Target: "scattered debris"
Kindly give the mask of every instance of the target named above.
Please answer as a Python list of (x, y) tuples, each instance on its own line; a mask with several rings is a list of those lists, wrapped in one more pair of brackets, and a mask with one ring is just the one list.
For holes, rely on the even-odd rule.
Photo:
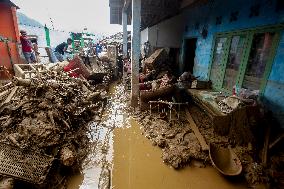
[[(208, 151), (202, 151), (201, 143), (208, 144), (218, 145), (221, 148), (227, 149), (230, 145), (235, 155), (239, 159), (239, 163), (242, 167), (242, 174), (239, 168), (237, 174), (243, 175), (246, 179), (249, 186), (254, 186), (268, 183), (268, 175), (265, 168), (260, 164), (256, 158), (257, 149), (253, 148), (251, 142), (247, 146), (241, 145), (236, 146), (235, 140), (230, 141), (230, 135), (222, 136), (216, 134), (212, 125), (212, 121), (205, 112), (196, 106), (190, 104), (189, 109), (189, 113), (191, 116), (198, 129), (197, 135), (199, 135), (199, 140), (196, 136), (196, 132), (192, 128), (192, 122), (186, 120), (186, 112), (181, 113), (181, 120), (177, 122), (173, 121), (170, 122), (167, 117), (163, 117), (160, 113), (155, 113), (151, 112), (152, 116), (149, 116), (147, 111), (139, 114), (138, 119), (142, 126), (143, 134), (152, 141), (153, 145), (156, 145), (162, 148), (162, 158), (165, 163), (177, 169), (189, 164), (193, 160), (197, 160), (205, 164), (210, 164)], [(269, 174), (271, 175), (282, 175), (281, 171), (277, 168), (275, 172)], [(204, 142), (200, 141), (200, 136), (204, 137)], [(284, 177), (278, 176), (279, 180), (280, 180)], [(275, 163), (275, 167), (277, 167), (277, 163)], [(278, 180), (274, 182), (279, 182)]]
[(152, 116), (144, 115), (149, 113), (147, 112), (139, 117), (139, 121), (142, 125), (145, 136), (153, 142), (153, 145), (156, 145), (163, 149), (162, 159), (166, 163), (177, 169), (182, 167), (186, 165), (193, 159), (203, 161), (207, 161), (207, 156), (205, 152), (203, 152), (199, 142), (192, 130), (188, 122), (184, 117), (186, 116), (182, 115), (178, 121), (177, 120), (170, 122), (166, 120), (160, 119), (157, 113), (152, 113)]
[(186, 111), (185, 109), (187, 117), (190, 123), (191, 123), (190, 126), (193, 131), (194, 131), (195, 135), (200, 143), (201, 146), (203, 151), (209, 150), (209, 147), (206, 142), (204, 138), (200, 132), (193, 119), (187, 109)]
[[(70, 77), (62, 71), (63, 67), (59, 69), (55, 66), (41, 73), (37, 72), (35, 77), (27, 79), (14, 77), (7, 93), (0, 100), (0, 119), (1, 129), (0, 142), (26, 153), (34, 152), (52, 157), (60, 160), (60, 166), (69, 167), (74, 170), (79, 169), (83, 160), (88, 153), (89, 143), (88, 133), (89, 127), (88, 123), (96, 117), (100, 117), (106, 101), (106, 92), (110, 79), (106, 79), (102, 85), (91, 86), (87, 80)], [(21, 164), (30, 163), (29, 158)], [(7, 85), (0, 88), (7, 88)], [(56, 175), (54, 172), (50, 175)]]

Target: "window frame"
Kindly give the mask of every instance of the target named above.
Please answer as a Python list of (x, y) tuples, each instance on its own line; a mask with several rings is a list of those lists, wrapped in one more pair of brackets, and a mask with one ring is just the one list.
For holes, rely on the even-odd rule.
[(245, 36), (244, 49), (241, 60), (236, 80), (236, 85), (242, 87), (249, 58), (252, 46), (253, 38), (255, 34), (265, 33), (268, 32), (275, 33), (272, 43), (271, 51), (267, 62), (265, 68), (259, 91), (260, 91), (260, 96), (263, 96), (266, 86), (272, 67), (276, 53), (280, 40), (281, 35), (283, 31), (284, 24), (280, 24), (282, 25), (277, 25), (261, 27), (249, 29), (226, 32), (216, 33), (213, 38), (213, 41), (211, 51), (208, 75), (208, 79), (211, 80), (211, 75), (212, 65), (214, 60), (216, 44), (217, 39), (226, 37), (227, 41), (224, 48), (224, 52), (220, 66), (221, 76), (218, 81), (211, 81), (213, 82), (212, 86), (214, 90), (222, 91), (227, 94), (231, 94), (233, 92), (223, 87), (225, 76), (226, 69), (228, 62), (229, 55), (233, 36)]

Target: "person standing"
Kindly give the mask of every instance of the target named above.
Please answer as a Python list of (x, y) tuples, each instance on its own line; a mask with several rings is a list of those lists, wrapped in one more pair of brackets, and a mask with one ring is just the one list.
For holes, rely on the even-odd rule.
[(36, 61), (35, 55), (33, 51), (33, 47), (32, 42), (28, 39), (27, 34), (27, 32), (23, 30), (21, 30), (20, 33), (21, 34), (20, 39), (22, 46), (22, 50), (25, 58), (28, 63), (35, 63)]
[(96, 56), (98, 56), (98, 54), (102, 52), (102, 45), (99, 43), (97, 43), (96, 46), (95, 50), (96, 48)]
[(55, 49), (54, 53), (56, 57), (58, 60), (59, 61), (61, 62), (64, 61), (63, 55), (64, 55), (66, 51), (67, 53), (68, 46), (72, 44), (72, 40), (73, 39), (69, 38), (68, 37), (67, 42), (68, 43), (64, 42), (58, 45)]

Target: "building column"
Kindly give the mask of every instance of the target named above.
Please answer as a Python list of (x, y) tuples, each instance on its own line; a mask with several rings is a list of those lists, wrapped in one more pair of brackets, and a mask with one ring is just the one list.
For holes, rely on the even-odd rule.
[(127, 58), (127, 48), (128, 38), (127, 23), (127, 13), (126, 11), (122, 11), (122, 18), (123, 34), (123, 57), (126, 58)]
[(141, 0), (132, 0), (132, 39), (131, 58), (131, 104), (134, 108), (138, 106), (139, 91), (139, 68), (140, 48), (140, 36), (141, 14)]

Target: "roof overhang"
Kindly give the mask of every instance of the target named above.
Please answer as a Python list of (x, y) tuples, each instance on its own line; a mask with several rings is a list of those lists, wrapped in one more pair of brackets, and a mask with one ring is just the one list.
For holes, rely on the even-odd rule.
[[(141, 0), (142, 5), (141, 6), (141, 29), (146, 29), (144, 28), (150, 27), (166, 19), (176, 15), (183, 9), (189, 7), (194, 6), (200, 3), (201, 2), (207, 2), (207, 0)], [(132, 1), (130, 0), (109, 0), (110, 12), (110, 23), (113, 24), (122, 24), (122, 11), (126, 11), (128, 15), (128, 24), (132, 23), (131, 22), (131, 11)]]
[(0, 0), (0, 3), (3, 3), (11, 7), (15, 7), (15, 8), (19, 9), (19, 7), (9, 0)]

